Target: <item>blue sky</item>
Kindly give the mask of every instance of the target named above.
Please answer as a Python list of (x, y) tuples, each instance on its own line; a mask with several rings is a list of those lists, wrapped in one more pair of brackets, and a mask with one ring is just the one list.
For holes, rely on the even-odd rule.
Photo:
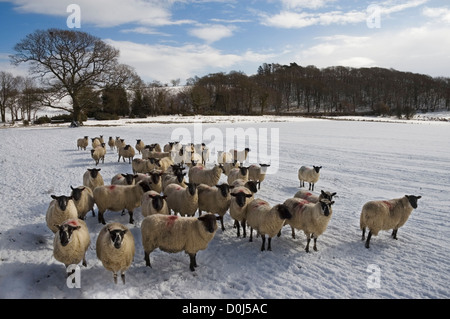
[(389, 0), (379, 1), (297, 0), (260, 0), (256, 1), (212, 0), (68, 0), (0, 0), (0, 70), (26, 75), (26, 66), (15, 68), (9, 64), (8, 55), (12, 54), (14, 45), (27, 35), (38, 29), (56, 28), (69, 29), (67, 21), (72, 12), (66, 12), (69, 4), (77, 4), (80, 9), (81, 28), (77, 29), (97, 36), (121, 51), (121, 62), (132, 66), (146, 82), (157, 81), (169, 84), (171, 80), (180, 79), (182, 85), (187, 78), (219, 72), (241, 71), (249, 75), (256, 73), (258, 66), (264, 63), (314, 65), (320, 68), (331, 66), (371, 67), (376, 66), (436, 76), (450, 77), (450, 2), (446, 0)]

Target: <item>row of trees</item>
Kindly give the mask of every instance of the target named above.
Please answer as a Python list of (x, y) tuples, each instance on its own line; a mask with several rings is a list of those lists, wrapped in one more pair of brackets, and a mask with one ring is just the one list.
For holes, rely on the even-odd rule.
[[(9, 72), (0, 72), (0, 109), (2, 122), (6, 122), (6, 110), (10, 110), (13, 119), (32, 119), (39, 107), (45, 106), (69, 112), (75, 121), (81, 121), (89, 117), (108, 119), (121, 116), (144, 117), (165, 114), (274, 114), (351, 113), (366, 112), (410, 117), (417, 112), (424, 112), (442, 109), (450, 110), (450, 78), (435, 78), (425, 75), (380, 68), (364, 68), (334, 67), (319, 69), (314, 66), (264, 64), (259, 67), (255, 75), (249, 76), (241, 72), (217, 73), (189, 79), (183, 88), (174, 89), (155, 81), (146, 85), (132, 68), (118, 62), (119, 51), (97, 38), (81, 31), (50, 29), (37, 31), (29, 35), (15, 46), (16, 53), (10, 57), (15, 66), (26, 62), (40, 83), (31, 78), (16, 77)], [(172, 85), (178, 85), (180, 80), (173, 80)]]

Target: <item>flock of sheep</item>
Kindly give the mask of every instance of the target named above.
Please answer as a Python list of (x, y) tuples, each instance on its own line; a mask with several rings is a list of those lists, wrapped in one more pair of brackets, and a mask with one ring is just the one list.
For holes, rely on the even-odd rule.
[[(267, 250), (271, 250), (271, 238), (281, 235), (283, 225), (290, 225), (294, 239), (296, 230), (302, 230), (307, 238), (306, 252), (309, 252), (310, 240), (314, 239), (313, 249), (317, 252), (317, 238), (326, 231), (331, 218), (334, 193), (322, 191), (318, 194), (313, 193), (315, 184), (319, 179), (322, 166), (302, 167), (297, 171), (301, 189), (308, 182), (309, 190), (301, 190), (281, 204), (273, 205), (255, 196), (265, 178), (268, 165), (264, 164), (245, 166), (249, 149), (219, 152), (217, 160), (212, 167), (208, 168), (209, 150), (205, 145), (182, 145), (177, 142), (169, 142), (162, 149), (158, 143), (147, 145), (138, 139), (135, 146), (125, 144), (123, 139), (110, 137), (108, 143), (109, 149), (117, 151), (118, 161), (127, 159), (132, 166), (133, 174), (118, 174), (112, 177), (110, 184), (105, 184), (99, 168), (87, 169), (83, 176), (83, 185), (73, 189), (70, 196), (52, 196), (46, 215), (47, 226), (54, 234), (54, 258), (67, 266), (82, 263), (86, 266), (85, 254), (90, 244), (89, 232), (84, 221), (89, 211), (95, 216), (94, 204), (97, 206), (98, 222), (106, 225), (101, 229), (96, 242), (96, 253), (105, 268), (113, 273), (115, 283), (119, 273), (125, 284), (125, 273), (131, 265), (136, 250), (133, 236), (125, 225), (115, 222), (105, 223), (105, 211), (117, 211), (128, 212), (130, 225), (134, 223), (133, 211), (140, 206), (144, 219), (140, 225), (146, 265), (151, 267), (150, 253), (157, 248), (168, 253), (185, 252), (190, 256), (190, 270), (195, 271), (197, 251), (205, 250), (217, 231), (217, 220), (221, 221), (221, 229), (225, 230), (223, 218), (227, 211), (233, 219), (238, 238), (242, 226), (244, 239), (250, 227), (250, 241), (253, 241), (253, 229), (262, 239), (261, 251)], [(381, 201), (369, 201), (362, 207), (360, 222), (365, 247), (369, 248), (371, 236), (376, 236), (380, 230), (393, 229), (392, 237), (397, 240), (397, 230), (406, 222), (421, 196), (407, 195), (401, 198)], [(97, 166), (105, 161), (106, 145), (102, 137), (92, 139), (91, 156)], [(86, 136), (77, 140), (77, 148), (86, 150), (90, 140)], [(223, 174), (227, 175), (227, 183), (218, 184)], [(141, 158), (135, 158), (136, 153), (142, 154)], [(369, 232), (365, 239), (366, 228)]]

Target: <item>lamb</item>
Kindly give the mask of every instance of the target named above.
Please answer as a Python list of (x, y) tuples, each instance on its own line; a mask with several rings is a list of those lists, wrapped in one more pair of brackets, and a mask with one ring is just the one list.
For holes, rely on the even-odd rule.
[(120, 174), (120, 173), (116, 175), (111, 179), (111, 185), (134, 185), (138, 176), (139, 175), (133, 174)]
[(125, 273), (131, 265), (135, 254), (135, 243), (133, 235), (126, 226), (119, 223), (110, 223), (102, 228), (98, 236), (96, 243), (96, 254), (98, 258), (102, 263), (105, 269), (113, 272), (114, 283), (117, 284), (117, 276), (120, 271), (123, 284), (125, 284)]
[(115, 148), (115, 141), (112, 136), (110, 136), (108, 141), (108, 145), (110, 148), (110, 150), (114, 150)]
[(248, 167), (246, 167), (240, 166), (242, 167), (232, 169), (229, 173), (227, 180), (228, 184), (230, 184), (230, 185), (237, 179), (241, 179), (245, 181), (248, 181), (249, 172)]
[(169, 209), (165, 199), (166, 199), (167, 195), (161, 195), (155, 191), (151, 190), (143, 194), (141, 201), (141, 212), (144, 217), (155, 214), (170, 215)]
[(175, 214), (179, 213), (182, 216), (194, 216), (198, 208), (198, 196), (197, 185), (192, 183), (186, 183), (187, 187), (185, 188), (179, 185), (175, 184), (170, 184), (164, 189), (164, 193), (167, 197), (166, 199), (169, 209), (174, 211)]
[(105, 143), (100, 144), (102, 145), (96, 147), (93, 149), (91, 149), (91, 156), (94, 160), (97, 166), (101, 160), (103, 164), (106, 153)]
[(126, 186), (120, 185), (100, 186), (94, 189), (94, 199), (98, 209), (98, 222), (106, 225), (106, 223), (103, 215), (107, 209), (113, 211), (123, 211), (124, 209), (128, 210), (129, 216), (129, 223), (134, 224), (133, 213), (134, 209), (140, 206), (142, 195), (146, 192), (150, 190), (150, 186), (148, 182), (142, 181), (135, 185)]
[(60, 225), (56, 225), (57, 229), (53, 242), (53, 255), (56, 260), (64, 264), (66, 268), (70, 265), (77, 265), (82, 261), (83, 266), (87, 267), (86, 257), (86, 253), (91, 242), (88, 227), (84, 221), (77, 219), (68, 219)]
[(128, 158), (129, 162), (130, 165), (135, 155), (135, 149), (130, 145), (126, 145), (126, 146), (119, 148), (118, 155), (118, 162), (120, 162), (120, 158), (122, 157), (123, 158), (123, 162), (125, 162), (125, 159)]
[(268, 245), (267, 250), (271, 251), (271, 238), (278, 234), (286, 220), (289, 220), (292, 216), (285, 204), (279, 204), (272, 207), (268, 202), (260, 199), (254, 199), (248, 204), (247, 211), (247, 224), (251, 227), (250, 232), (250, 242), (253, 242), (253, 228), (262, 236), (262, 242), (261, 251), (265, 250), (266, 235), (268, 235)]
[(247, 207), (248, 203), (254, 199), (253, 194), (251, 190), (244, 186), (237, 186), (232, 189), (230, 194), (231, 198), (229, 211), (230, 215), (235, 221), (234, 225), (237, 229), (237, 237), (240, 237), (240, 228), (239, 221), (243, 229), (243, 238), (247, 237), (246, 236), (246, 229)]
[(256, 181), (258, 184), (258, 189), (260, 189), (261, 182), (263, 182), (265, 178), (268, 166), (269, 168), (271, 164), (261, 164), (259, 165), (251, 165), (249, 168), (249, 174), (248, 179), (251, 180)]
[(332, 193), (328, 191), (324, 192), (326, 191), (321, 190), (321, 194), (320, 195), (316, 195), (308, 191), (304, 190), (299, 190), (294, 196), (294, 198), (297, 198), (304, 199), (311, 203), (315, 203), (319, 202), (322, 198), (325, 198), (331, 201), (332, 201), (333, 197), (337, 194), (336, 192)]
[(196, 257), (198, 251), (206, 249), (209, 243), (213, 238), (216, 232), (217, 228), (216, 216), (212, 214), (206, 214), (197, 218), (193, 217), (186, 217), (159, 215), (152, 215), (144, 218), (141, 225), (142, 241), (144, 249), (146, 266), (151, 267), (150, 258), (150, 253), (157, 248), (168, 253), (175, 253), (183, 251), (189, 255), (190, 259), (189, 269), (194, 272), (197, 266)]
[(216, 165), (210, 169), (206, 169), (202, 166), (195, 166), (190, 168), (188, 174), (189, 182), (197, 184), (205, 184), (209, 186), (213, 186), (217, 185), (221, 177), (223, 170), (222, 165)]
[(141, 153), (141, 151), (145, 148), (145, 144), (141, 139), (137, 139), (136, 142), (135, 148), (139, 153), (140, 155)]
[(154, 170), (154, 169), (158, 169), (161, 167), (160, 160), (158, 159), (141, 159), (137, 158), (132, 160), (132, 170), (134, 174), (141, 173), (148, 173)]
[(292, 218), (286, 221), (286, 225), (290, 225), (292, 229), (292, 237), (295, 238), (294, 229), (304, 230), (303, 231), (307, 237), (307, 243), (305, 251), (309, 253), (309, 245), (312, 237), (314, 240), (313, 250), (317, 251), (317, 238), (326, 230), (332, 215), (332, 210), (331, 206), (335, 202), (324, 198), (316, 203), (310, 203), (305, 200), (297, 198), (289, 198), (284, 203), (288, 208), (292, 214)]
[(79, 138), (77, 141), (77, 149), (79, 150), (81, 149), (86, 150), (86, 149), (89, 144), (88, 136), (84, 136), (84, 138)]
[(247, 160), (248, 154), (250, 151), (250, 149), (248, 148), (243, 149), (245, 150), (239, 151), (235, 149), (231, 149), (230, 148), (229, 153), (232, 154), (232, 160), (235, 161), (240, 161), (238, 162), (243, 163)]
[(71, 196), (77, 209), (79, 219), (84, 220), (88, 212), (92, 210), (92, 214), (95, 218), (94, 204), (95, 204), (93, 192), (90, 188), (85, 186), (81, 186), (74, 188), (70, 186), (72, 190)]
[(304, 183), (305, 181), (309, 183), (309, 190), (314, 191), (314, 187), (315, 183), (319, 180), (320, 174), (320, 170), (323, 166), (313, 166), (312, 170), (310, 167), (303, 166), (299, 169), (298, 174), (298, 178), (300, 182), (300, 187), (304, 187)]
[(89, 187), (92, 191), (97, 187), (99, 186), (103, 186), (104, 185), (104, 181), (102, 176), (100, 173), (101, 169), (97, 169), (93, 168), (95, 169), (87, 169), (83, 176), (83, 186)]
[(223, 232), (225, 229), (223, 221), (223, 217), (229, 209), (231, 200), (230, 191), (232, 188), (228, 184), (224, 184), (213, 186), (209, 186), (204, 184), (200, 184), (197, 188), (198, 192), (198, 202), (199, 216), (201, 216), (203, 210), (210, 213), (217, 214), (221, 223), (221, 228)]
[(412, 211), (418, 207), (417, 201), (422, 197), (420, 196), (410, 195), (406, 195), (401, 198), (388, 200), (370, 201), (364, 204), (362, 210), (360, 218), (360, 227), (362, 231), (362, 240), (365, 240), (365, 232), (367, 227), (369, 231), (365, 245), (366, 249), (370, 247), (370, 240), (372, 235), (377, 236), (379, 231), (393, 229), (392, 238), (397, 240), (397, 230), (406, 223)]
[(72, 197), (66, 196), (61, 196), (51, 195), (52, 200), (49, 205), (46, 214), (46, 223), (49, 229), (55, 234), (58, 230), (57, 225), (62, 225), (66, 220), (71, 219), (78, 219), (78, 212)]

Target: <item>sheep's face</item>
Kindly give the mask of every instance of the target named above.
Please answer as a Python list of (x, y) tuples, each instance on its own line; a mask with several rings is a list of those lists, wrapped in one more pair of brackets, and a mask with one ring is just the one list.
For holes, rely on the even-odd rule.
[(164, 204), (164, 199), (168, 197), (165, 194), (164, 196), (158, 195), (154, 195), (156, 196), (152, 196), (152, 205), (155, 210), (160, 211), (162, 208)]
[(227, 184), (223, 184), (219, 185), (216, 185), (216, 187), (220, 190), (221, 194), (224, 198), (227, 198), (230, 193), (230, 189), (234, 188), (232, 187), (234, 186), (230, 186)]
[(120, 174), (125, 178), (127, 185), (132, 185), (133, 183), (135, 178), (137, 178), (137, 175), (129, 174)]
[(88, 169), (89, 173), (90, 171), (90, 175), (92, 178), (96, 178), (97, 177), (99, 172), (102, 169)]
[(248, 167), (239, 167), (240, 171), (240, 173), (242, 176), (246, 176), (248, 173)]
[(418, 199), (422, 198), (420, 197), (422, 196), (406, 195), (405, 195), (413, 208), (416, 209), (418, 206), (418, 202), (417, 204)]
[(255, 181), (247, 181), (245, 185), (245, 187), (246, 187), (253, 193), (257, 193), (257, 182)]
[(111, 241), (113, 245), (116, 249), (120, 249), (123, 242), (124, 237), (127, 231), (128, 230), (124, 230), (118, 229), (110, 230), (108, 229), (110, 236)]
[(64, 224), (62, 225), (56, 225), (56, 226), (59, 230), (59, 238), (60, 242), (63, 247), (67, 246), (70, 242), (71, 241), (73, 232), (81, 228), (81, 226), (76, 226), (69, 224)]
[(229, 194), (234, 197), (235, 197), (236, 201), (237, 205), (242, 208), (246, 203), (246, 199), (249, 198), (250, 198), (254, 195), (248, 194), (247, 194), (241, 191), (242, 192), (234, 193)]
[(71, 195), (73, 199), (73, 200), (78, 201), (81, 199), (82, 192), (84, 191), (85, 187), (75, 188), (75, 189), (71, 186), (72, 191)]
[(195, 195), (197, 189), (197, 185), (193, 183), (186, 183), (188, 190), (190, 195), (193, 196)]
[(322, 190), (321, 189), (322, 198), (327, 199), (330, 201), (331, 201), (334, 196), (336, 196), (337, 193), (336, 192), (332, 193), (328, 191), (326, 192)]
[(155, 172), (151, 172), (150, 174), (149, 172), (151, 179), (152, 183), (154, 184), (158, 184), (161, 178), (162, 173)]
[(206, 214), (198, 218), (198, 220), (202, 221), (206, 231), (210, 233), (214, 233), (217, 229), (217, 219), (219, 218), (212, 214)]
[(57, 201), (58, 207), (62, 210), (60, 211), (65, 211), (68, 205), (68, 203), (71, 199), (72, 201), (72, 197), (64, 196), (59, 196), (51, 195), (52, 198)]
[(320, 202), (323, 214), (325, 215), (323, 216), (329, 216), (331, 212), (331, 205), (334, 204), (334, 201), (331, 201), (327, 199), (322, 199)]
[(281, 220), (282, 219), (291, 219), (292, 217), (292, 215), (289, 210), (287, 206), (283, 204), (280, 204), (275, 206), (275, 209), (277, 209), (278, 214)]
[(140, 182), (139, 181), (139, 185), (142, 189), (144, 193), (149, 191), (151, 190), (150, 183), (148, 180), (144, 180)]
[(319, 173), (321, 168), (323, 167), (321, 166), (313, 166), (313, 169), (317, 172), (315, 173)]

